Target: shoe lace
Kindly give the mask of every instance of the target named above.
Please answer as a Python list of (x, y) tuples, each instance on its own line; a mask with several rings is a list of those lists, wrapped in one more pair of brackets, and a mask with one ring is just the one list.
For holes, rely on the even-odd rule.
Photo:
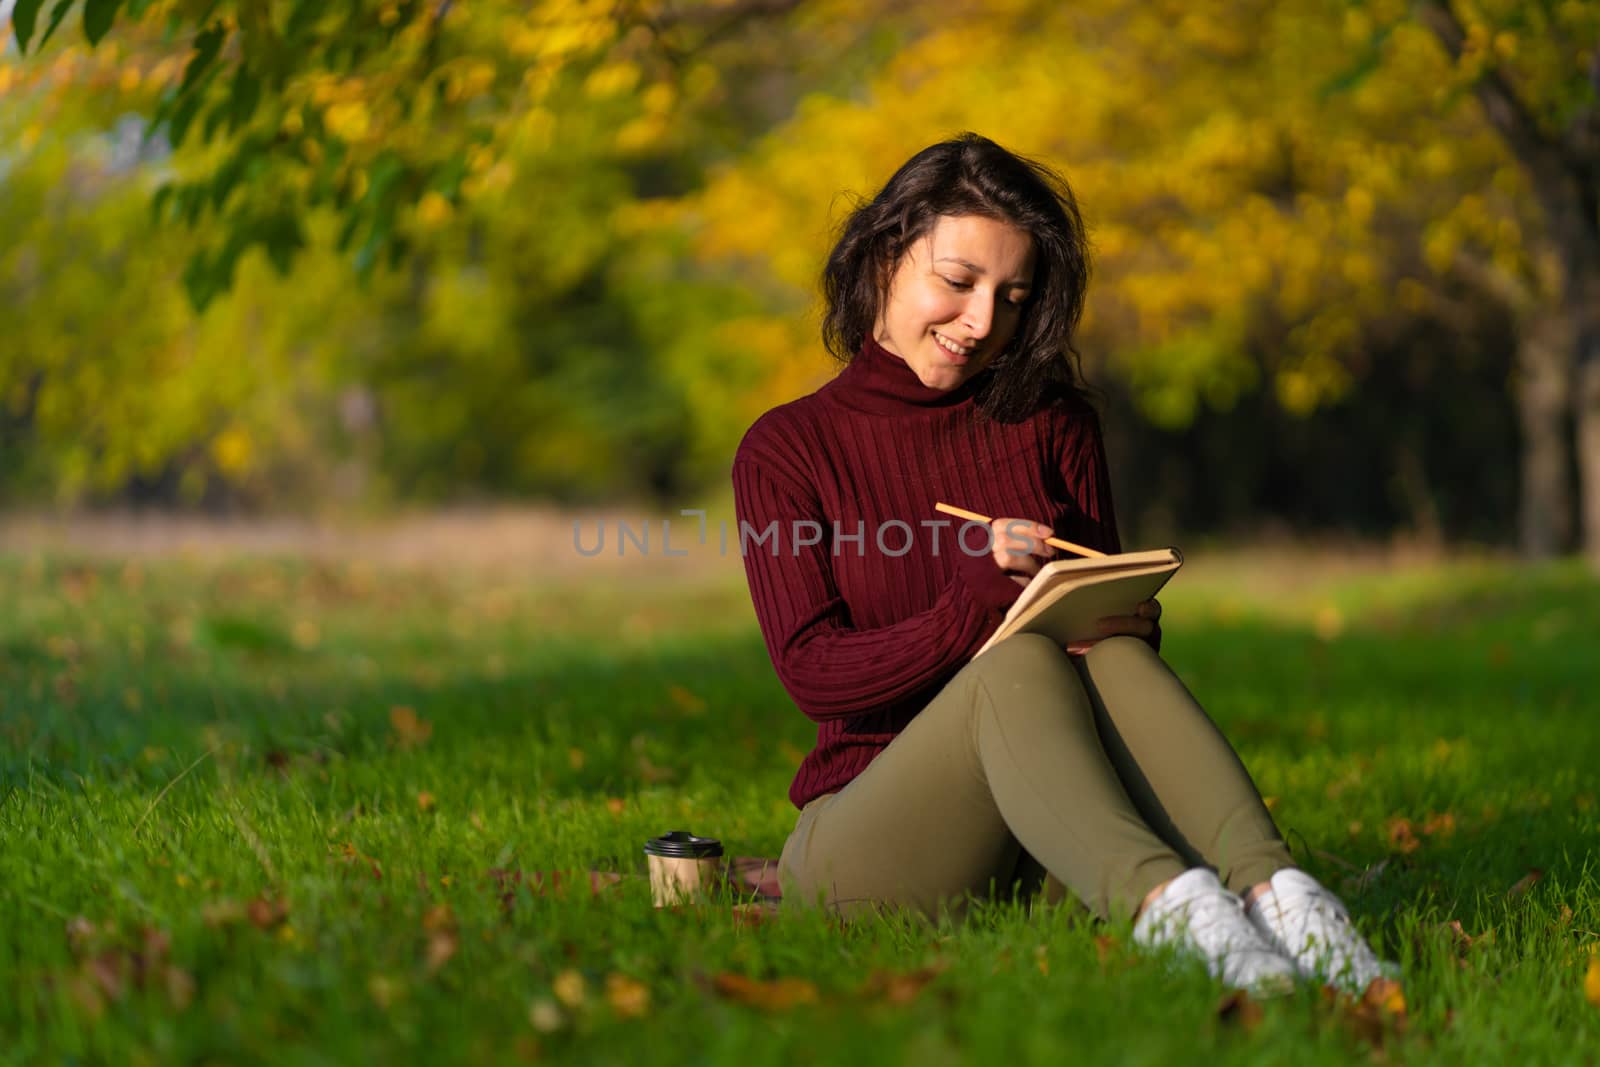
[(1279, 903), (1280, 928), (1288, 934), (1289, 948), (1296, 956), (1332, 972), (1331, 977), (1350, 969), (1377, 968), (1378, 960), (1337, 900), (1322, 893), (1304, 893)]
[(1231, 894), (1223, 892), (1203, 893), (1190, 900), (1180, 914), (1173, 917), (1177, 922), (1187, 927), (1188, 937), (1209, 954), (1221, 957), (1242, 950), (1271, 951), (1271, 947), (1259, 934), (1245, 916), (1241, 902)]

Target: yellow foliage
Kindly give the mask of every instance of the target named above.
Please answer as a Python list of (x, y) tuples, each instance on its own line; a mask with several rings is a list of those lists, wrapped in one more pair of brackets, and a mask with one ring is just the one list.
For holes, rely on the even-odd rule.
[(592, 98), (606, 98), (631, 91), (639, 81), (641, 72), (637, 64), (629, 61), (624, 61), (601, 65), (586, 78), (584, 90)]
[(234, 426), (224, 431), (213, 440), (210, 450), (219, 470), (226, 475), (239, 475), (247, 471), (251, 466), (254, 450), (251, 437), (242, 427)]
[(419, 202), (416, 209), (417, 221), (426, 228), (438, 227), (449, 221), (454, 214), (454, 210), (449, 200), (436, 191), (429, 190)]
[(615, 148), (624, 153), (640, 151), (651, 147), (660, 142), (671, 130), (670, 123), (660, 116), (648, 115), (627, 122), (617, 132), (614, 138)]
[(349, 143), (360, 143), (368, 138), (372, 130), (371, 117), (366, 105), (361, 100), (351, 100), (330, 105), (324, 115), (324, 121), (328, 129), (337, 137)]

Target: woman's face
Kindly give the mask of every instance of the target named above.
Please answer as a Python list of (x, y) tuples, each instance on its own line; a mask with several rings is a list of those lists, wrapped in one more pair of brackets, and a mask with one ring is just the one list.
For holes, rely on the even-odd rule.
[(940, 216), (929, 233), (911, 244), (896, 266), (874, 335), (880, 346), (904, 359), (925, 386), (943, 391), (955, 389), (984, 368), (1015, 334), (1032, 279), (1035, 252), (1031, 235), (1013, 225), (980, 215)]

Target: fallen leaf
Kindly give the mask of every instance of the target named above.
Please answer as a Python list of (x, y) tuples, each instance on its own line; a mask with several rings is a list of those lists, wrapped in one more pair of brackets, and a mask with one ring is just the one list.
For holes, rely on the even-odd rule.
[(669, 687), (668, 692), (669, 697), (672, 701), (684, 714), (692, 716), (701, 714), (706, 709), (706, 701), (680, 685), (673, 684)]
[(942, 961), (911, 972), (898, 972), (886, 969), (880, 969), (873, 971), (861, 989), (861, 996), (868, 998), (880, 998), (889, 1003), (897, 1005), (907, 1004), (914, 1000), (928, 984), (949, 968), (949, 963)]
[(677, 776), (676, 770), (656, 764), (644, 755), (639, 755), (636, 760), (638, 773), (641, 779), (648, 784), (660, 784), (676, 780)]
[(429, 973), (435, 973), (456, 954), (459, 946), (459, 938), (455, 930), (436, 930), (429, 935), (426, 954), (426, 965)]
[(1512, 886), (1507, 891), (1508, 897), (1515, 898), (1523, 895), (1544, 876), (1544, 872), (1538, 868), (1530, 868), (1528, 872)]
[(1093, 938), (1098, 961), (1102, 966), (1106, 964), (1116, 949), (1118, 944), (1116, 938), (1110, 935), (1101, 934)]
[(1045, 976), (1049, 976), (1049, 968), (1047, 947), (1043, 945), (1038, 945), (1034, 951), (1034, 956), (1036, 965), (1041, 974)]
[(103, 953), (88, 961), (86, 968), (87, 974), (96, 984), (105, 997), (113, 1001), (119, 1000), (124, 990), (126, 982), (126, 959), (123, 953), (112, 950)]
[(763, 1011), (786, 1011), (805, 1004), (816, 1004), (820, 998), (814, 983), (807, 979), (787, 977), (770, 980), (761, 980), (731, 973), (720, 973), (713, 978), (713, 986), (720, 995)]
[(1402, 817), (1396, 817), (1389, 820), (1386, 827), (1388, 840), (1390, 847), (1404, 854), (1408, 854), (1420, 847), (1421, 841), (1415, 836), (1410, 820)]
[(530, 1005), (528, 1015), (530, 1024), (536, 1030), (542, 1033), (553, 1033), (563, 1028), (566, 1023), (566, 1018), (560, 1007), (552, 999), (542, 997), (533, 999)]
[(287, 916), (287, 907), (283, 902), (267, 899), (263, 897), (250, 901), (246, 908), (246, 913), (251, 923), (261, 929), (270, 929), (284, 922)]
[(1422, 828), (1422, 834), (1431, 836), (1435, 835), (1448, 836), (1454, 833), (1456, 829), (1456, 817), (1451, 813), (1430, 813), (1425, 819)]
[(1441, 924), (1439, 928), (1446, 934), (1452, 946), (1459, 954), (1463, 954), (1472, 947), (1476, 939), (1465, 932), (1459, 920), (1452, 920), (1447, 923)]
[(575, 771), (582, 769), (586, 761), (586, 756), (582, 749), (575, 747), (571, 747), (568, 751), (568, 760), (570, 768)]
[(1222, 997), (1217, 1006), (1216, 1015), (1224, 1025), (1237, 1026), (1247, 1031), (1254, 1030), (1263, 1019), (1263, 1009), (1259, 1003), (1251, 999), (1244, 990), (1236, 990)]
[(422, 917), (422, 925), (424, 930), (428, 931), (449, 930), (455, 928), (455, 920), (450, 906), (446, 903), (441, 903), (427, 910)]
[(395, 741), (399, 748), (407, 749), (419, 746), (427, 742), (432, 732), (432, 724), (418, 716), (412, 707), (400, 705), (390, 708), (389, 717)]
[(85, 917), (80, 915), (69, 920), (66, 925), (66, 933), (69, 945), (75, 955), (83, 954), (93, 939), (96, 933), (96, 926)]
[(1398, 982), (1381, 977), (1373, 980), (1358, 1000), (1324, 986), (1324, 997), (1335, 1001), (1346, 1024), (1357, 1037), (1378, 1050), (1391, 1033), (1403, 1033), (1407, 1025), (1406, 1006), (1403, 992)]
[(419, 811), (427, 812), (433, 809), (436, 802), (434, 796), (430, 792), (422, 791), (417, 794), (416, 802)]
[(570, 1009), (577, 1009), (585, 1003), (587, 993), (585, 980), (579, 971), (568, 969), (558, 974), (552, 982), (552, 990), (557, 1000)]
[(1600, 952), (1591, 952), (1584, 981), (1584, 993), (1587, 1000), (1593, 1007), (1600, 1008)]
[(165, 970), (165, 985), (168, 997), (174, 1007), (180, 1011), (186, 1008), (192, 1003), (196, 988), (195, 978), (187, 972), (175, 966), (168, 966)]
[(605, 802), (608, 811), (614, 816), (621, 816), (625, 810), (625, 803), (620, 797), (608, 797)]
[(1375, 1007), (1385, 1013), (1395, 1016), (1405, 1016), (1407, 1008), (1402, 986), (1398, 981), (1383, 976), (1373, 980), (1364, 992), (1362, 1002)]
[(650, 1005), (650, 995), (648, 987), (635, 979), (619, 973), (612, 973), (607, 976), (605, 984), (605, 996), (613, 1011), (619, 1016), (625, 1018), (637, 1018), (647, 1013)]

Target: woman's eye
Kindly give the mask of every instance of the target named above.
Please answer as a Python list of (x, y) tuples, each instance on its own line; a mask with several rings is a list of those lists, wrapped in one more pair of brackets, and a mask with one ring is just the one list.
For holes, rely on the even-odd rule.
[(960, 291), (963, 291), (972, 288), (970, 283), (957, 281), (947, 277), (942, 278), (950, 288)]

